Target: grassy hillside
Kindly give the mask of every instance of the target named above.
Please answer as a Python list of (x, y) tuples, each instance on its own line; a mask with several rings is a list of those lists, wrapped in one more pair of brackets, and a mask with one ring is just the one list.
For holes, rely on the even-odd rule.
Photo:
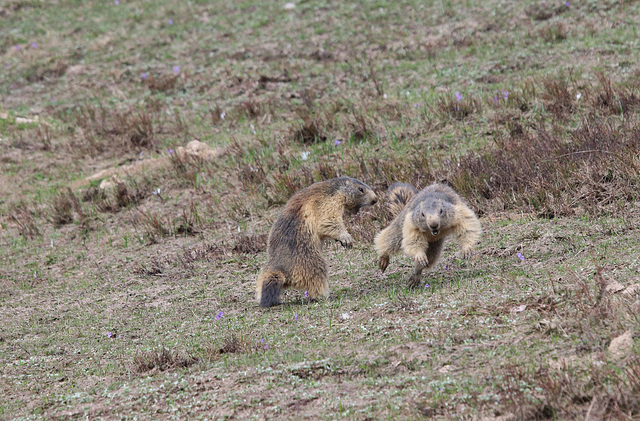
[[(537, 2), (461, 1), (274, 2), (5, 0), (0, 9), (0, 419), (136, 418), (141, 419), (633, 419), (640, 416), (640, 230), (640, 40), (640, 3), (636, 1)], [(350, 251), (332, 243), (324, 249), (330, 264), (330, 298), (309, 302), (300, 291), (286, 291), (281, 306), (264, 310), (254, 303), (254, 280), (266, 260), (265, 239), (283, 204), (296, 191), (316, 181), (343, 175), (357, 177), (382, 196), (390, 183), (403, 180), (421, 188), (436, 180), (450, 183), (480, 216), (484, 232), (474, 260), (461, 260), (455, 243), (447, 245), (441, 264), (428, 272), (419, 291), (406, 288), (413, 263), (405, 256), (395, 257), (385, 275), (377, 267), (372, 237), (390, 221), (382, 203), (347, 220), (356, 243)], [(184, 147), (196, 139), (212, 149), (193, 153)]]

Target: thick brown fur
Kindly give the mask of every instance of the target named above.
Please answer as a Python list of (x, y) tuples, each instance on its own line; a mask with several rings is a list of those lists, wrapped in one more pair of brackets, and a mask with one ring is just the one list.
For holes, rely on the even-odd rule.
[[(418, 193), (410, 194), (412, 186), (402, 183), (393, 183), (386, 196), (398, 202), (389, 204), (389, 209), (392, 214), (396, 211), (395, 217), (389, 226), (376, 235), (374, 242), (379, 259), (378, 263), (382, 273), (386, 270), (391, 256), (401, 251), (414, 259), (414, 271), (409, 280), (410, 288), (420, 285), (422, 269), (433, 267), (440, 258), (446, 237), (452, 236), (460, 246), (463, 258), (470, 258), (482, 232), (480, 222), (475, 214), (453, 189), (443, 184), (432, 184)], [(406, 198), (406, 205), (402, 207), (401, 200)]]
[(352, 248), (353, 239), (346, 229), (343, 218), (345, 212), (356, 214), (361, 207), (373, 205), (377, 202), (377, 196), (366, 184), (349, 177), (342, 177), (312, 184), (290, 198), (274, 225), (269, 235), (267, 246), (268, 261), (258, 278), (256, 288), (258, 302), (263, 308), (279, 304), (279, 297), (282, 289), (291, 288), (307, 291), (310, 299), (328, 296), (328, 287), (327, 265), (322, 253), (322, 243), (328, 239), (338, 240), (344, 247)]

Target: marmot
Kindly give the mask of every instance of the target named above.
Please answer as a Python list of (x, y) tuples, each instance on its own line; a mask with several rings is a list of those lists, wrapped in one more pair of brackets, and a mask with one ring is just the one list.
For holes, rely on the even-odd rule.
[(328, 286), (327, 265), (321, 253), (322, 244), (325, 239), (333, 239), (339, 241), (346, 248), (352, 248), (353, 239), (346, 229), (343, 219), (345, 211), (355, 215), (361, 207), (373, 205), (377, 202), (377, 197), (370, 187), (358, 180), (348, 177), (340, 177), (321, 182), (317, 182), (293, 195), (286, 204), (283, 211), (272, 228), (268, 238), (267, 249), (268, 261), (257, 281), (257, 299), (261, 307), (269, 307), (279, 303), (279, 296), (282, 288), (293, 288), (308, 291), (308, 297), (312, 299), (328, 295)]
[(453, 189), (443, 184), (432, 184), (418, 193), (413, 186), (403, 183), (393, 183), (387, 193), (387, 198), (389, 210), (394, 218), (389, 226), (376, 235), (374, 242), (379, 258), (378, 263), (382, 273), (387, 269), (391, 255), (401, 251), (415, 260), (414, 271), (409, 280), (409, 286), (413, 288), (420, 285), (422, 270), (433, 266), (439, 259), (446, 238), (452, 235), (460, 246), (464, 258), (470, 258), (481, 234), (481, 225), (476, 215)]

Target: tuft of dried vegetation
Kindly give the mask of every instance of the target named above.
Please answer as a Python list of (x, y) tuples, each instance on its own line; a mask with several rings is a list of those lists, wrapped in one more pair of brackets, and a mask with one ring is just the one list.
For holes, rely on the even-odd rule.
[(302, 108), (297, 111), (298, 116), (302, 121), (301, 125), (300, 122), (294, 126), (291, 131), (291, 138), (296, 142), (304, 144), (309, 144), (319, 142), (326, 141), (328, 137), (328, 124), (322, 112), (312, 111), (307, 108)]
[(503, 382), (499, 391), (510, 407), (510, 411), (520, 419), (582, 419), (585, 415), (594, 419), (636, 419), (640, 414), (640, 359), (636, 357), (628, 361), (622, 373), (614, 367), (597, 361), (587, 363), (582, 367), (565, 368), (540, 367), (533, 371), (517, 366), (510, 366), (506, 368)]
[(122, 110), (108, 110), (101, 105), (97, 106), (86, 105), (74, 111), (74, 120), (73, 129), (76, 134), (71, 142), (71, 148), (83, 153), (87, 152), (112, 155), (123, 152), (155, 148), (158, 144), (155, 134), (162, 129), (156, 126), (159, 122), (159, 111), (157, 107), (145, 108), (132, 106)]
[(132, 178), (125, 181), (116, 179), (101, 183), (99, 187), (95, 185), (89, 187), (83, 194), (82, 199), (85, 202), (90, 202), (99, 212), (105, 212), (116, 213), (127, 207), (138, 204), (151, 195), (152, 191), (148, 180), (144, 179), (137, 180)]
[(477, 153), (460, 160), (458, 169), (450, 174), (448, 178), (457, 190), (479, 207), (499, 210), (514, 208), (527, 209), (545, 217), (574, 214), (578, 211), (601, 215), (610, 206), (622, 207), (637, 196), (635, 187), (639, 180), (639, 162), (633, 157), (638, 155), (640, 146), (639, 129), (637, 123), (627, 122), (615, 123), (598, 119), (588, 119), (571, 134), (571, 140), (567, 141), (542, 129), (532, 132), (496, 140), (496, 147), (481, 153)]
[(569, 29), (564, 23), (560, 22), (554, 22), (546, 25), (538, 31), (538, 36), (548, 43), (555, 43), (560, 42), (567, 39), (569, 35)]
[(460, 121), (464, 120), (473, 114), (480, 114), (482, 109), (480, 100), (468, 95), (461, 96), (458, 92), (454, 97), (444, 96), (438, 99), (436, 106), (437, 113), (444, 119), (451, 119)]
[(35, 219), (35, 215), (33, 211), (29, 210), (28, 205), (24, 202), (21, 201), (16, 203), (11, 204), (7, 213), (8, 220), (16, 225), (18, 229), (18, 233), (25, 238), (33, 239), (34, 238), (40, 236), (40, 230)]
[(217, 360), (223, 355), (227, 354), (248, 353), (253, 353), (266, 348), (259, 342), (249, 339), (248, 335), (242, 333), (238, 334), (232, 333), (225, 336), (222, 340), (220, 344), (206, 347), (204, 353), (207, 360)]
[(191, 355), (184, 355), (163, 347), (159, 350), (148, 351), (144, 352), (138, 352), (133, 359), (133, 371), (137, 373), (145, 373), (151, 371), (161, 371), (174, 370), (188, 367), (195, 364), (200, 360), (196, 357)]
[(88, 220), (86, 215), (78, 198), (68, 186), (66, 189), (56, 194), (53, 199), (51, 215), (51, 219), (56, 227), (71, 223), (75, 220), (80, 221), (82, 225), (86, 227)]

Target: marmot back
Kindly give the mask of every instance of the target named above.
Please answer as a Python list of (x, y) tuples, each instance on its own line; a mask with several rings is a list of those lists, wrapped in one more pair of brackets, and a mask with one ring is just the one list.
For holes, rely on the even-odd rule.
[[(402, 251), (415, 260), (414, 271), (410, 279), (410, 286), (415, 287), (420, 283), (422, 270), (433, 266), (440, 258), (445, 239), (452, 234), (461, 247), (463, 258), (470, 258), (481, 233), (480, 223), (475, 214), (452, 188), (442, 184), (432, 184), (410, 198), (406, 205), (402, 207), (388, 227), (376, 235), (374, 242), (379, 258), (378, 262), (380, 269), (384, 272), (389, 264), (390, 256)], [(408, 189), (400, 184), (402, 189)]]
[(274, 225), (269, 235), (267, 247), (268, 261), (257, 281), (257, 300), (261, 306), (266, 307), (278, 304), (281, 288), (294, 288), (307, 291), (310, 299), (328, 295), (327, 265), (321, 253), (323, 241), (327, 239), (337, 240), (345, 247), (352, 248), (353, 239), (346, 229), (343, 219), (344, 212), (355, 214), (364, 206), (371, 206), (377, 202), (377, 196), (367, 185), (358, 180), (348, 177), (341, 177), (313, 184), (298, 192), (290, 198)]

